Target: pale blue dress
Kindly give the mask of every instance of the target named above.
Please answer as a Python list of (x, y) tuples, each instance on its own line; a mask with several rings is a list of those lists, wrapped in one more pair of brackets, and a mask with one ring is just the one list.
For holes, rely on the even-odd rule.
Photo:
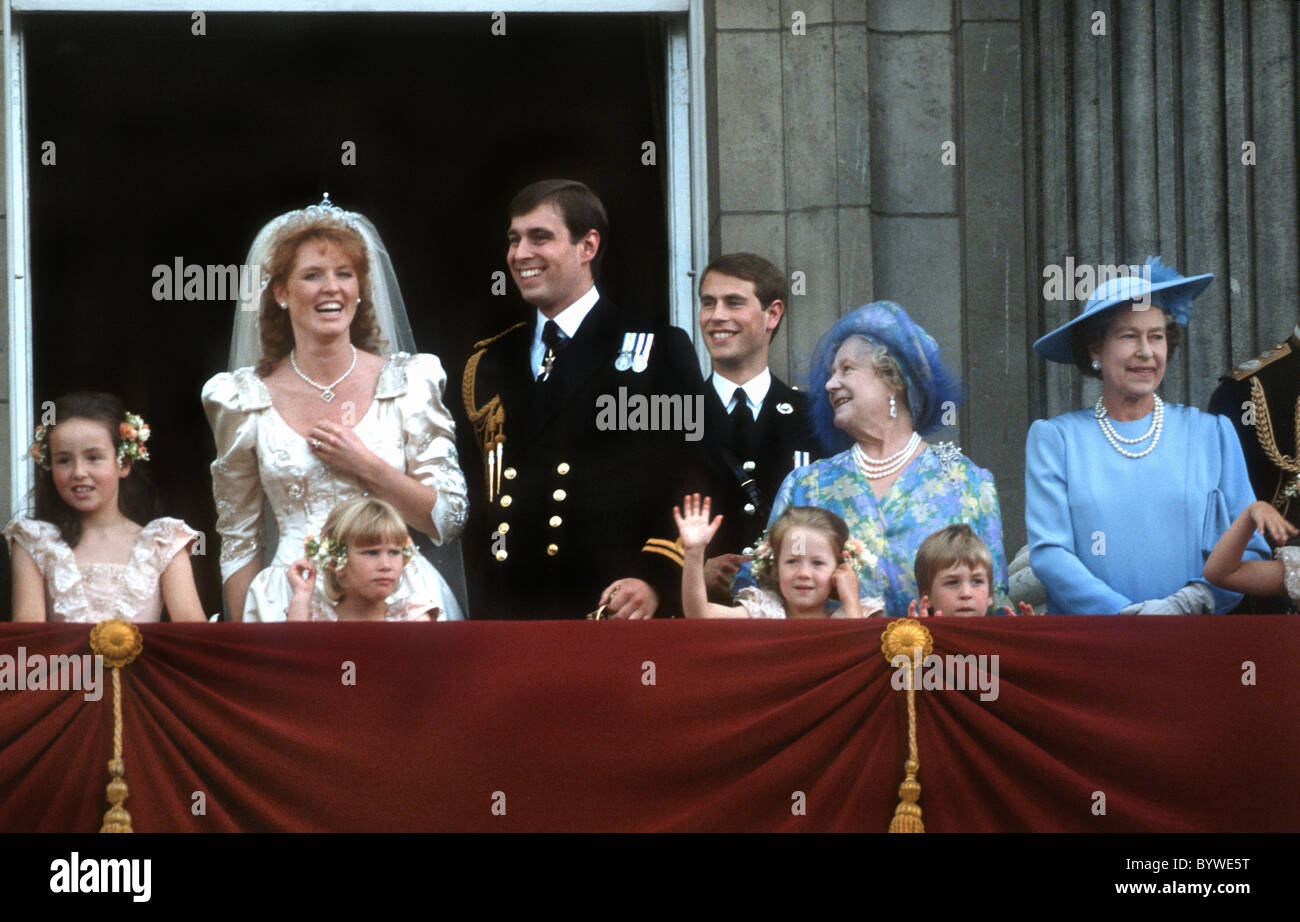
[[(1192, 581), (1202, 582), (1204, 562), (1222, 534), (1254, 498), (1238, 439), (1228, 418), (1166, 403), (1160, 441), (1150, 455), (1134, 460), (1120, 455), (1103, 436), (1090, 408), (1034, 423), (1029, 430), (1026, 448), (1026, 520), (1032, 569), (1047, 589), (1049, 614), (1115, 614), (1132, 603), (1165, 598)], [(1120, 436), (1135, 439), (1151, 428), (1150, 414), (1139, 421), (1111, 421)], [(1211, 586), (1218, 614), (1233, 609), (1242, 596)], [(1261, 535), (1254, 534), (1244, 559), (1270, 559), (1271, 554)], [(1143, 450), (1149, 441), (1125, 449)]]

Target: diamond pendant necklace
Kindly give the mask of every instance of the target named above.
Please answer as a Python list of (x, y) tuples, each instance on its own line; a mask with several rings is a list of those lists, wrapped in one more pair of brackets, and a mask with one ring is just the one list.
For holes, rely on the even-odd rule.
[(296, 363), (295, 350), (291, 350), (290, 357), (292, 369), (301, 379), (322, 392), (320, 396), (324, 402), (329, 403), (335, 398), (334, 388), (344, 381), (353, 371), (357, 362), (357, 348), (352, 344), (352, 360), (350, 365), (343, 375), (329, 385), (321, 385), (305, 375)]

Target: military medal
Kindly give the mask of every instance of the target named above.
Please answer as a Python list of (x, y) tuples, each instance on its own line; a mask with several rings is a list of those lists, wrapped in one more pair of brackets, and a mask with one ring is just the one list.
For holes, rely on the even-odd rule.
[(650, 333), (638, 335), (634, 358), (632, 364), (632, 368), (634, 372), (639, 373), (644, 372), (648, 367), (648, 358), (653, 342), (654, 334)]
[(615, 361), (615, 369), (621, 372), (630, 370), (633, 364), (632, 353), (635, 336), (634, 332), (626, 332), (624, 337), (620, 352)]

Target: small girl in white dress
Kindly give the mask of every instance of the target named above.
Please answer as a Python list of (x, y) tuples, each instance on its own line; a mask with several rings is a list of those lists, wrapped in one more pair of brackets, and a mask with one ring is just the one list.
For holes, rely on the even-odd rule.
[[(287, 573), (293, 594), (287, 612), (287, 621), (428, 621), (446, 618), (435, 599), (409, 595), (393, 602), (387, 601), (400, 582), (404, 565), (414, 557), (414, 546), (400, 514), (391, 504), (373, 497), (358, 497), (339, 504), (327, 517), (320, 539), (310, 535), (304, 542), (306, 557), (295, 562)], [(318, 566), (323, 572), (326, 601), (314, 590)]]
[[(858, 569), (876, 564), (863, 544), (851, 538), (845, 520), (825, 509), (802, 506), (789, 507), (772, 525), (766, 540), (755, 548), (753, 572), (759, 586), (740, 589), (734, 607), (708, 602), (703, 568), (705, 548), (722, 522), (721, 514), (710, 523), (710, 500), (697, 494), (684, 497), (685, 515), (675, 506), (674, 513), (684, 551), (682, 598), (686, 618), (859, 618), (883, 614), (884, 603), (882, 598), (859, 598)], [(827, 603), (836, 596), (842, 603), (835, 611)]]
[[(1248, 506), (1220, 538), (1207, 560), (1203, 572), (1204, 578), (1215, 586), (1235, 592), (1272, 597), (1287, 595), (1294, 607), (1300, 607), (1300, 547), (1285, 545), (1286, 541), (1297, 534), (1297, 529), (1286, 520), (1276, 508), (1264, 501), (1256, 501)], [(1273, 561), (1241, 560), (1254, 531), (1259, 531), (1277, 547)]]
[(148, 459), (149, 428), (139, 416), (126, 411), (118, 397), (102, 393), (80, 392), (62, 396), (54, 405), (54, 424), (38, 426), (30, 453), (38, 466), (34, 517), (13, 519), (3, 530), (10, 547), (13, 582), (13, 616), (15, 621), (97, 622), (114, 617), (140, 622), (159, 621), (164, 605), (172, 621), (205, 621), (186, 550), (200, 535), (178, 518), (152, 517), (157, 505), (154, 491), (137, 464)]

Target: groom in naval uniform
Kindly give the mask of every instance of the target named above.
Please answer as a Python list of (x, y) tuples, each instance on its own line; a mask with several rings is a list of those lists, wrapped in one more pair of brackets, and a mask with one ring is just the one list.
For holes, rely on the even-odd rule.
[[(647, 618), (679, 611), (682, 555), (671, 510), (692, 483), (704, 424), (704, 386), (691, 342), (681, 329), (639, 321), (602, 296), (594, 283), (609, 229), (603, 204), (587, 186), (571, 180), (547, 180), (527, 186), (510, 203), (507, 264), (524, 300), (533, 308), (529, 319), (477, 344), (464, 372), (463, 399), (474, 433), (480, 470), (465, 470), (474, 495), (464, 551), (479, 590), (471, 603), (472, 617), (507, 619), (580, 618), (598, 611), (607, 618)], [(633, 409), (651, 398), (662, 410), (656, 418)]]
[(788, 472), (821, 457), (810, 429), (807, 407), (808, 396), (786, 385), (772, 374), (768, 366), (770, 344), (785, 314), (786, 278), (771, 262), (751, 253), (722, 255), (707, 266), (701, 278), (699, 323), (713, 368), (706, 389), (707, 414), (706, 449), (712, 480), (712, 512), (725, 516), (709, 548), (704, 572), (711, 599), (730, 602), (730, 581), (764, 530), (773, 500)]

